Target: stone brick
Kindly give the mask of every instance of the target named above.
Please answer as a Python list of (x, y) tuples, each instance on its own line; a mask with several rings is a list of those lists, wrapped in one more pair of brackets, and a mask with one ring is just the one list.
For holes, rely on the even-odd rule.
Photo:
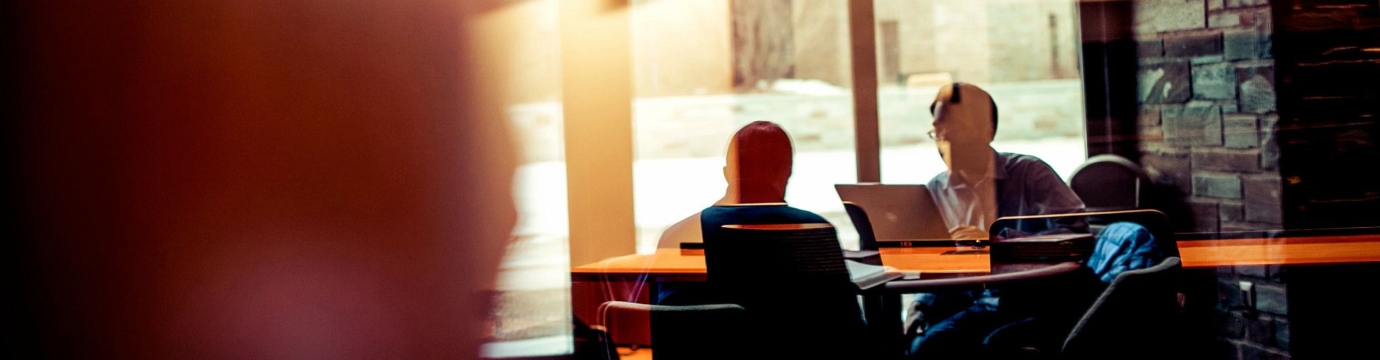
[(1133, 25), (1136, 33), (1150, 33), (1201, 28), (1206, 26), (1205, 5), (1204, 0), (1143, 0), (1133, 2)]
[(1243, 222), (1230, 222), (1223, 220), (1219, 225), (1219, 232), (1254, 232), (1270, 230), (1274, 230), (1278, 228), (1278, 225), (1262, 224)]
[(1230, 148), (1257, 148), (1260, 144), (1260, 133), (1258, 125), (1258, 120), (1255, 115), (1245, 114), (1223, 114), (1223, 138), (1224, 146)]
[(1213, 32), (1214, 33), (1190, 34), (1167, 36), (1164, 39), (1165, 54), (1169, 57), (1193, 57), (1215, 55), (1219, 55), (1223, 54), (1223, 46), (1221, 33)]
[(1194, 57), (1190, 59), (1190, 65), (1199, 65), (1216, 64), (1225, 61), (1225, 57), (1222, 55), (1209, 55), (1207, 56), (1202, 56)]
[[(1277, 100), (1275, 90), (1274, 66), (1262, 66), (1236, 69), (1235, 79), (1239, 84), (1240, 94), (1239, 105), (1242, 112), (1263, 113), (1274, 111), (1277, 106)], [(1195, 90), (1198, 85), (1196, 79), (1196, 70), (1195, 73)]]
[(1268, 115), (1261, 118), (1260, 124), (1261, 156), (1261, 169), (1275, 169), (1278, 165), (1280, 154), (1276, 136), (1276, 128), (1278, 120), (1278, 115)]
[(1223, 311), (1217, 313), (1216, 319), (1218, 327), (1215, 335), (1220, 338), (1234, 340), (1242, 339), (1245, 335), (1245, 324), (1246, 320), (1235, 311)]
[(1142, 67), (1138, 74), (1138, 98), (1140, 103), (1156, 104), (1183, 103), (1191, 97), (1191, 72), (1188, 64), (1184, 62), (1169, 62), (1155, 65)]
[(1278, 204), (1266, 204), (1247, 201), (1245, 214), (1246, 220), (1254, 223), (1267, 224), (1271, 225), (1276, 228), (1282, 224), (1282, 205)]
[(1203, 145), (1217, 146), (1222, 145), (1222, 125), (1220, 107), (1215, 105), (1198, 105), (1194, 104), (1181, 108), (1167, 108), (1162, 111), (1162, 119), (1166, 144), (1172, 146), (1180, 146)]
[(1263, 58), (1270, 58), (1271, 43), (1269, 35), (1257, 30), (1230, 30), (1223, 33), (1223, 50), (1226, 60), (1239, 60)]
[(1272, 32), (1273, 28), (1273, 15), (1268, 7), (1264, 8), (1258, 8), (1241, 14), (1241, 25), (1244, 27), (1250, 27), (1263, 30), (1267, 32)]
[(1187, 204), (1194, 218), (1193, 230), (1200, 232), (1217, 232), (1219, 228), (1219, 204), (1215, 202), (1200, 200), (1189, 200)]
[[(1268, 265), (1267, 267), (1269, 270), (1269, 280), (1282, 283), (1287, 268), (1282, 265)], [(1280, 230), (1277, 226), (1272, 230)]]
[(1186, 108), (1185, 113), (1197, 118), (1198, 122), (1202, 124), (1202, 136), (1200, 145), (1213, 146), (1219, 146), (1223, 145), (1222, 131), (1221, 110), (1221, 106), (1217, 105), (1202, 105), (1190, 103)]
[(1139, 129), (1138, 138), (1142, 149), (1150, 149), (1162, 145), (1164, 136), (1162, 128), (1158, 127), (1148, 127)]
[(1267, 278), (1268, 271), (1267, 270), (1267, 266), (1261, 265), (1248, 265), (1244, 266), (1235, 266), (1235, 272), (1240, 275), (1262, 279)]
[[(1229, 278), (1227, 279), (1219, 279), (1217, 286), (1218, 291), (1217, 308), (1223, 311), (1228, 311), (1227, 315), (1237, 315), (1233, 312), (1237, 306), (1242, 305), (1241, 290), (1237, 281)], [(1238, 329), (1234, 330), (1235, 335), (1229, 338), (1239, 339), (1243, 336), (1239, 327), (1244, 325), (1240, 318), (1233, 322)]]
[(1273, 319), (1268, 317), (1259, 317), (1254, 319), (1246, 319), (1245, 324), (1245, 334), (1244, 339), (1249, 342), (1258, 345), (1269, 346), (1273, 345), (1274, 340), (1273, 327)]
[(1281, 179), (1276, 175), (1266, 175), (1262, 176), (1245, 176), (1242, 182), (1244, 201), (1246, 205), (1245, 212), (1246, 221), (1270, 224), (1282, 224), (1282, 218)]
[(1285, 350), (1290, 350), (1290, 326), (1288, 322), (1277, 319), (1274, 323), (1275, 345), (1279, 348)]
[(1139, 58), (1155, 58), (1163, 56), (1164, 52), (1164, 48), (1162, 40), (1157, 37), (1140, 40), (1137, 43), (1137, 54)]
[(1225, 0), (1224, 2), (1225, 8), (1234, 8), (1247, 7), (1268, 5), (1269, 1), (1267, 0)]
[(1162, 128), (1146, 128), (1141, 130), (1137, 135), (1139, 140), (1137, 147), (1140, 153), (1145, 154), (1153, 153), (1171, 149), (1164, 141), (1164, 136)]
[(1163, 142), (1163, 133), (1160, 121), (1160, 112), (1157, 110), (1151, 110), (1143, 109), (1138, 116), (1138, 137), (1137, 139), (1142, 148), (1151, 148), (1152, 146)]
[(1211, 11), (1220, 10), (1224, 8), (1224, 0), (1207, 0), (1206, 7), (1207, 5), (1207, 10)]
[(1263, 203), (1279, 203), (1282, 181), (1280, 176), (1271, 174), (1273, 175), (1248, 176), (1243, 179), (1244, 192), (1248, 200)]
[(1216, 12), (1208, 14), (1208, 27), (1213, 28), (1233, 27), (1241, 24), (1241, 14), (1233, 12)]
[(1171, 187), (1177, 189), (1183, 194), (1191, 194), (1191, 162), (1189, 153), (1159, 152), (1143, 154), (1141, 163), (1148, 173), (1154, 174), (1152, 180), (1158, 185)]
[[(1223, 174), (1195, 173), (1192, 180), (1193, 184), (1193, 194), (1196, 196), (1216, 198), (1239, 199), (1242, 197), (1242, 182), (1239, 176), (1231, 174)], [(1220, 212), (1215, 212), (1211, 215), (1215, 217), (1220, 216)]]
[(1140, 128), (1157, 127), (1161, 126), (1161, 114), (1159, 110), (1142, 109), (1138, 116), (1138, 124)]
[(1205, 170), (1222, 171), (1242, 173), (1259, 171), (1259, 150), (1250, 150), (1201, 148), (1192, 150), (1192, 166), (1194, 171)]
[(1241, 360), (1290, 360), (1289, 356), (1259, 347), (1248, 344), (1243, 344), (1241, 347)]
[(1181, 146), (1181, 148), (1187, 148), (1192, 145), (1197, 145), (1202, 142), (1202, 137), (1203, 125), (1198, 117), (1188, 116), (1188, 109), (1177, 106), (1173, 108), (1160, 109), (1159, 118), (1163, 123), (1163, 130), (1165, 130), (1165, 145), (1174, 146)]
[(1276, 285), (1260, 283), (1256, 283), (1254, 287), (1256, 298), (1256, 309), (1262, 312), (1279, 315), (1288, 315), (1288, 310), (1287, 294), (1284, 287)]
[(1194, 66), (1192, 70), (1192, 88), (1195, 99), (1236, 99), (1237, 85), (1235, 69), (1231, 64), (1213, 64), (1215, 65)]
[(1242, 203), (1238, 202), (1233, 202), (1223, 201), (1219, 206), (1219, 221), (1224, 224), (1228, 222), (1240, 222), (1244, 221), (1244, 208)]

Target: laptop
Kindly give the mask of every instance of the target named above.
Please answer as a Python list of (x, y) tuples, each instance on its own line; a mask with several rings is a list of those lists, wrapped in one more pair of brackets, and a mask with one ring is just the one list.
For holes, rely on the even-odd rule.
[(956, 243), (950, 236), (941, 214), (925, 185), (911, 184), (895, 184), (861, 183), (859, 184), (836, 184), (835, 187), (842, 201), (850, 202), (859, 206), (865, 211), (879, 247), (952, 246)]

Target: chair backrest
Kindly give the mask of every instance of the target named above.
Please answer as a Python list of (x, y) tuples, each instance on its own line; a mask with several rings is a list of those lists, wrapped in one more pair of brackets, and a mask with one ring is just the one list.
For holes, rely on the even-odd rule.
[(1121, 156), (1109, 154), (1092, 156), (1073, 172), (1068, 182), (1070, 187), (1091, 211), (1121, 210), (1143, 208), (1147, 206), (1144, 202), (1152, 188), (1150, 178), (1140, 166)]
[(859, 250), (878, 250), (877, 242), (870, 219), (862, 207), (852, 202), (844, 201), (843, 205), (851, 221), (859, 235)]
[(1129, 358), (1165, 358), (1172, 347), (1175, 321), (1178, 309), (1176, 285), (1177, 272), (1180, 268), (1180, 258), (1169, 257), (1154, 267), (1123, 272), (1111, 283), (1078, 322), (1064, 341), (1063, 348), (1064, 357), (1078, 359)]
[(751, 347), (770, 350), (758, 355), (775, 358), (809, 357), (837, 358), (854, 356), (873, 347), (849, 348), (855, 344), (867, 341), (866, 329), (857, 297), (857, 289), (850, 278), (834, 227), (827, 224), (792, 224), (788, 225), (726, 225), (720, 233), (722, 237), (705, 237), (705, 259), (709, 285), (729, 302), (741, 305), (746, 309), (749, 322), (747, 327), (757, 343), (767, 345)]
[(740, 349), (746, 346), (744, 328), (744, 308), (735, 304), (717, 304), (686, 306), (651, 305), (618, 301), (611, 301), (601, 304), (598, 317), (613, 340), (611, 345), (625, 345), (618, 342), (618, 334), (639, 333), (632, 337), (650, 338), (653, 357), (658, 360), (703, 359), (735, 359), (744, 358)]

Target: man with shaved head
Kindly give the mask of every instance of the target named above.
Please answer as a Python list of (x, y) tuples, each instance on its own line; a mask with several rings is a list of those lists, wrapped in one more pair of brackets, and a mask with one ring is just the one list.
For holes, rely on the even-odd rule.
[[(941, 88), (931, 106), (934, 117), (932, 136), (948, 170), (935, 176), (928, 184), (954, 239), (986, 239), (988, 227), (997, 217), (1068, 213), (1081, 211), (1084, 207), (1082, 202), (1047, 163), (1033, 156), (995, 151), (990, 145), (998, 125), (998, 109), (989, 94), (977, 86), (964, 83), (954, 83)], [(1020, 223), (1016, 230), (1028, 233), (1047, 231), (1057, 226), (1047, 222)]]
[[(782, 224), (829, 223), (824, 218), (812, 212), (788, 206), (785, 200), (786, 187), (793, 168), (793, 146), (789, 136), (779, 125), (768, 121), (755, 121), (738, 130), (730, 140), (723, 170), (724, 178), (727, 184), (724, 196), (709, 207), (673, 225), (662, 233), (658, 248), (676, 248), (683, 242), (703, 242), (704, 238), (718, 237), (723, 225), (738, 224)], [(656, 304), (681, 305), (710, 303), (714, 299), (706, 297), (709, 291), (703, 285), (681, 284), (662, 284), (653, 300)]]
[[(971, 83), (952, 83), (941, 86), (930, 108), (934, 118), (932, 136), (947, 169), (929, 181), (928, 186), (952, 238), (958, 240), (988, 239), (988, 227), (999, 217), (1081, 212), (1084, 204), (1047, 163), (1033, 156), (995, 151), (990, 145), (998, 126), (998, 107), (987, 92)], [(919, 294), (912, 308), (907, 327), (911, 335), (912, 353), (916, 358), (935, 359), (963, 356), (979, 346), (985, 337), (999, 326), (1021, 319), (1027, 314), (1009, 314), (997, 311), (1000, 298), (994, 292)], [(1086, 229), (1041, 220), (1018, 223), (1015, 229), (1003, 229), (1014, 233), (1082, 232)]]

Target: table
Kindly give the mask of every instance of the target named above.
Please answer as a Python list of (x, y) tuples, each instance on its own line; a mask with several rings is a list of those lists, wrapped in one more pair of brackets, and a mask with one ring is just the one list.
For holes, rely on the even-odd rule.
[[(1313, 236), (1181, 241), (1177, 242), (1184, 268), (1192, 268), (1249, 265), (1284, 265), (1380, 262), (1380, 234), (1363, 235)], [(653, 254), (637, 254), (621, 256), (574, 267), (571, 272), (573, 281), (593, 281), (648, 276), (685, 281), (704, 281), (705, 267), (702, 252), (683, 252), (678, 249), (659, 249)], [(921, 278), (951, 274), (969, 274), (990, 272), (990, 257), (985, 254), (940, 255), (956, 247), (917, 247), (913, 248), (881, 248), (880, 252), (885, 265), (893, 267), (899, 271), (920, 273)]]
[(1225, 266), (1260, 265), (1300, 265), (1380, 262), (1380, 234), (1363, 234), (1359, 235), (1318, 236), (1287, 236), (1271, 238), (1256, 238), (1209, 240), (1178, 241), (1180, 256), (1185, 268), (1201, 268)]
[[(1380, 234), (1352, 234), (1354, 235), (1279, 236), (1267, 238), (1249, 238), (1206, 240), (1182, 240), (1177, 242), (1184, 268), (1212, 268), (1230, 266), (1269, 265), (1316, 265), (1373, 263), (1380, 262)], [(624, 281), (705, 281), (705, 272), (702, 252), (683, 252), (678, 249), (662, 249), (653, 254), (621, 256), (571, 268), (572, 281), (579, 282)], [(981, 254), (961, 255), (940, 255), (954, 247), (884, 248), (880, 251), (884, 264), (900, 271), (917, 273), (921, 279), (967, 276), (990, 273), (989, 256)], [(899, 300), (881, 304), (887, 308), (900, 308)], [(882, 312), (900, 311), (887, 309)]]
[[(863, 291), (863, 312), (876, 332), (874, 336), (884, 339), (884, 343), (902, 345), (903, 330), (901, 294), (927, 290), (934, 290), (981, 286), (989, 280), (1004, 281), (991, 267), (990, 256), (985, 253), (960, 252), (955, 255), (954, 250), (967, 250), (960, 247), (919, 247), (915, 248), (887, 248), (880, 251), (882, 264), (894, 268), (887, 270), (907, 273), (906, 281), (895, 281)], [(660, 283), (675, 282), (703, 282), (707, 279), (703, 251), (685, 251), (678, 249), (660, 249), (654, 254), (619, 256), (572, 269), (572, 281), (576, 283), (621, 283), (650, 284), (649, 289)], [(1010, 267), (1012, 271), (1033, 270), (1039, 276), (1051, 276), (1068, 273), (1081, 268), (1077, 262), (1065, 262)]]
[[(703, 282), (706, 278), (703, 251), (684, 251), (677, 249), (658, 249), (654, 254), (625, 255), (575, 267), (571, 271), (572, 281), (591, 281), (630, 280), (652, 278), (668, 281)], [(922, 277), (961, 274), (978, 274), (991, 272), (989, 257), (985, 254), (941, 255), (947, 251), (953, 251), (956, 247), (919, 247), (915, 248), (885, 248), (880, 250), (883, 263), (902, 272), (917, 273)]]

